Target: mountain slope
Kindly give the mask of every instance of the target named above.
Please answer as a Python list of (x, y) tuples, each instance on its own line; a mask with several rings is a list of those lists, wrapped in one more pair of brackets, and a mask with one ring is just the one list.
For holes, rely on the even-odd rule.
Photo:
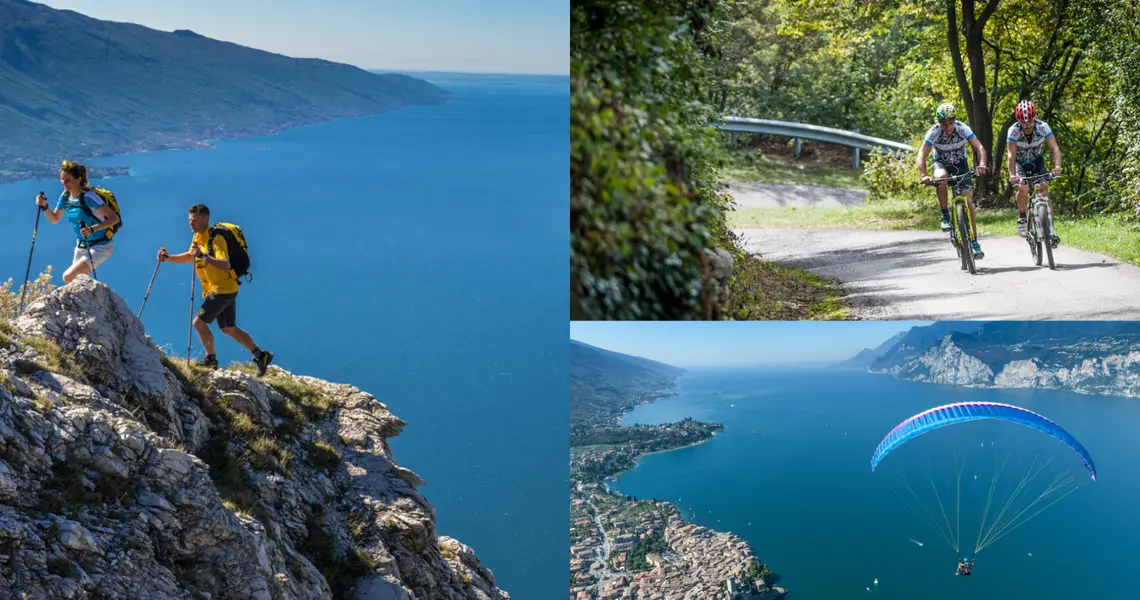
[(212, 139), (268, 134), (284, 127), (317, 123), (336, 118), (368, 115), (412, 105), (444, 102), (447, 93), (424, 81), (403, 75), (370, 73), (356, 67), (321, 60), (292, 58), (215, 40), (188, 31), (162, 32), (134, 24), (103, 21), (21, 0), (0, 0), (0, 141), (0, 181), (53, 173), (62, 157), (80, 161), (93, 156), (175, 147), (190, 147)]
[(969, 322), (937, 322), (927, 326), (913, 327), (891, 348), (872, 362), (871, 368), (874, 369), (909, 359), (918, 356), (951, 332), (971, 333), (981, 328), (983, 322)]
[(425, 482), (395, 461), (388, 441), (406, 424), (370, 395), (355, 388), (291, 374), (275, 366), (260, 379), (248, 367), (208, 370), (165, 358), (122, 299), (103, 284), (84, 277), (31, 302), (14, 325), (0, 317), (0, 581), (0, 597), (291, 600), (355, 599), (508, 600), (470, 547), (436, 532), (435, 508), (415, 489)]
[(902, 331), (892, 336), (887, 340), (874, 348), (867, 348), (860, 351), (857, 355), (836, 365), (843, 368), (851, 368), (866, 369), (877, 359), (893, 349), (906, 335), (908, 331)]
[(625, 411), (652, 398), (662, 396), (664, 390), (672, 386), (684, 370), (655, 361), (605, 350), (570, 339), (570, 411), (571, 425), (587, 423), (615, 423)]
[(1140, 323), (1062, 323), (1040, 322), (1017, 323), (987, 322), (971, 333), (949, 331), (939, 339), (922, 338), (923, 344), (875, 361), (870, 371), (891, 374), (902, 379), (947, 384), (989, 387), (1023, 387), (1060, 389), (1092, 394), (1140, 397)]

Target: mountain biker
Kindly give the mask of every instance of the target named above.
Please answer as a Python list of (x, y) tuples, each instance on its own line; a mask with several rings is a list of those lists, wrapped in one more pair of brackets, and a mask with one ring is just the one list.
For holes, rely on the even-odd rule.
[[(936, 111), (937, 124), (931, 126), (926, 135), (918, 157), (917, 166), (924, 184), (934, 180), (927, 175), (926, 158), (933, 148), (934, 155), (934, 179), (943, 180), (949, 175), (960, 175), (969, 171), (966, 148), (968, 142), (974, 150), (976, 161), (975, 173), (980, 176), (985, 173), (987, 160), (985, 150), (968, 125), (956, 121), (955, 107), (951, 104), (946, 103), (939, 105)], [(948, 194), (946, 181), (941, 181), (937, 188), (937, 195), (941, 210), (941, 229), (948, 232), (951, 228), (948, 207)], [(955, 190), (961, 190), (965, 198), (972, 222), (976, 224), (976, 214), (972, 199), (973, 183), (967, 178), (955, 186)], [(984, 258), (984, 254), (977, 240), (976, 225), (970, 229), (971, 247), (975, 258)]]
[[(1007, 163), (1011, 185), (1019, 185), (1019, 178), (1045, 173), (1045, 167), (1042, 146), (1046, 145), (1052, 150), (1053, 176), (1058, 177), (1062, 174), (1062, 155), (1051, 128), (1046, 122), (1036, 119), (1036, 107), (1032, 101), (1023, 100), (1015, 107), (1014, 114), (1016, 121), (1008, 130), (1007, 138), (1008, 158)], [(1029, 184), (1020, 183), (1016, 198), (1019, 213), (1018, 222), (1018, 232), (1023, 238), (1028, 236), (1026, 211), (1028, 198)], [(1054, 233), (1051, 240), (1054, 248), (1060, 244), (1060, 238)], [(1048, 183), (1042, 183), (1043, 188), (1047, 199)], [(1050, 202), (1050, 216), (1053, 208)], [(1049, 228), (1052, 232), (1052, 220)]]

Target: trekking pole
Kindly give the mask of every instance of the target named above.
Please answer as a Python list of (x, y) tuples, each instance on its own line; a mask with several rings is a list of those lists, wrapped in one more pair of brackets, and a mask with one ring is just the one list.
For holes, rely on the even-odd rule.
[[(30, 277), (30, 269), (34, 252), (34, 247), (38, 230), (38, 223), (40, 215), (43, 212), (37, 202), (36, 210), (37, 210), (31, 246), (24, 284), (22, 288), (18, 312), (22, 313), (24, 298), (27, 290), (29, 275)], [(42, 190), (36, 198), (44, 197), (46, 201), (46, 196)]]
[(84, 245), (91, 269), (92, 278), (97, 281), (97, 277), (95, 269), (95, 266), (90, 249), (89, 240), (88, 236), (84, 236)]
[(190, 356), (192, 344), (193, 324), (194, 313), (193, 309), (194, 305), (195, 277), (194, 267), (191, 270), (191, 281), (190, 304), (190, 320), (188, 330), (187, 368), (190, 369)]
[[(158, 259), (156, 266), (149, 284), (145, 294), (144, 299), (137, 316), (141, 319), (141, 316), (157, 274), (159, 267), (162, 261)], [(161, 251), (165, 251), (165, 248), (161, 248)]]

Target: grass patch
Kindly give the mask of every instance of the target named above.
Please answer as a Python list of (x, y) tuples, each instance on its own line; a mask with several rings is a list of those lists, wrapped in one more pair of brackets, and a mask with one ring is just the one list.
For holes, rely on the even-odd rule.
[(367, 530), (367, 528), (371, 523), (370, 513), (362, 509), (355, 513), (351, 513), (346, 520), (346, 525), (351, 535), (356, 539), (363, 537)]
[(284, 475), (288, 475), (293, 456), (289, 450), (278, 445), (276, 441), (267, 435), (262, 435), (252, 440), (249, 444), (250, 451), (249, 459), (252, 464), (260, 469), (276, 471)]
[(195, 364), (188, 366), (186, 361), (181, 359), (175, 360), (164, 355), (161, 360), (164, 366), (173, 373), (180, 382), (183, 390), (187, 395), (200, 403), (208, 398), (212, 388), (210, 377), (210, 369), (199, 367)]
[(64, 350), (51, 339), (40, 336), (28, 336), (20, 340), (24, 346), (32, 348), (38, 354), (43, 357), (43, 363), (35, 363), (44, 370), (65, 375), (73, 379), (83, 381), (83, 374), (75, 360), (73, 353)]
[(7, 320), (0, 320), (0, 346), (10, 346), (14, 344), (14, 329)]
[[(52, 477), (47, 480), (39, 496), (38, 508), (45, 511), (62, 514), (80, 509), (82, 506), (112, 504), (136, 496), (137, 490), (135, 482), (126, 477), (93, 472), (87, 475), (85, 469), (70, 459), (52, 464)], [(84, 475), (94, 484), (94, 490), (89, 489), (83, 482)]]
[(283, 475), (289, 475), (288, 467), (292, 460), (292, 454), (288, 449), (281, 447), (268, 429), (256, 423), (246, 414), (233, 409), (225, 398), (220, 398), (216, 403), (212, 417), (221, 419), (223, 429), (216, 436), (225, 438), (227, 442), (235, 442), (240, 446), (244, 446), (245, 450), (239, 458), (237, 462), (247, 460), (254, 466), (262, 470), (275, 471)]
[(333, 400), (311, 385), (306, 384), (286, 375), (269, 375), (262, 379), (299, 408), (307, 423), (308, 422), (320, 421), (329, 415), (336, 404)]
[(228, 501), (239, 509), (245, 512), (251, 512), (256, 504), (257, 499), (246, 483), (242, 458), (229, 450), (230, 437), (223, 432), (219, 432), (210, 438), (198, 455), (209, 467), (209, 474), (224, 501)]
[(46, 417), (50, 416), (54, 410), (54, 403), (49, 399), (39, 395), (37, 395), (34, 400), (34, 405), (37, 411)]
[(323, 528), (322, 519), (324, 512), (323, 507), (317, 506), (306, 522), (307, 536), (298, 546), (298, 550), (314, 564), (326, 579), (335, 598), (350, 597), (360, 579), (375, 568), (373, 562), (354, 548), (348, 550), (344, 556), (337, 556), (333, 537)]
[(330, 472), (336, 468), (340, 463), (342, 459), (341, 454), (330, 444), (322, 440), (317, 440), (310, 445), (309, 449), (309, 456), (310, 460), (316, 467)]
[(47, 560), (46, 565), (48, 572), (54, 575), (69, 578), (78, 575), (78, 567), (67, 558), (55, 556)]
[(844, 299), (841, 284), (837, 281), (825, 278), (806, 271), (761, 260), (753, 256), (738, 257), (732, 283), (732, 304), (729, 315), (736, 320), (841, 320), (847, 317), (849, 309)]
[(18, 389), (15, 383), (6, 371), (0, 371), (0, 387), (2, 387), (12, 394), (17, 394)]
[[(745, 209), (728, 213), (728, 224), (732, 229), (751, 228), (838, 227), (873, 229), (939, 231), (940, 212), (935, 204), (920, 204), (910, 201), (890, 201), (847, 208), (829, 207), (802, 208), (792, 207)], [(1140, 224), (1130, 222), (1122, 216), (1111, 215), (1103, 216), (1075, 217), (1055, 216), (1054, 223), (1064, 245), (1107, 255), (1124, 262), (1140, 265)], [(978, 228), (981, 235), (998, 236), (1017, 236), (1017, 211), (1012, 208), (982, 209), (977, 211)]]
[(830, 155), (822, 157), (810, 152), (805, 153), (799, 158), (793, 157), (789, 142), (788, 148), (780, 150), (734, 150), (729, 152), (729, 158), (721, 165), (721, 174), (728, 181), (746, 183), (776, 183), (813, 185), (847, 189), (867, 189), (861, 178), (862, 170), (851, 167), (850, 151), (846, 150), (846, 162), (838, 164)]

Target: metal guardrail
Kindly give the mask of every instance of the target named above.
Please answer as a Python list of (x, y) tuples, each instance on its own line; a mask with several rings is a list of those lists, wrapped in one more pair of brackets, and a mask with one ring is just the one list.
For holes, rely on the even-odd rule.
[(732, 142), (736, 143), (736, 133), (754, 133), (785, 136), (795, 138), (795, 155), (800, 155), (802, 138), (847, 146), (853, 148), (853, 166), (858, 169), (860, 162), (860, 150), (878, 150), (889, 153), (897, 153), (915, 151), (913, 147), (907, 144), (883, 139), (843, 130), (793, 122), (726, 116), (712, 126), (732, 133)]

